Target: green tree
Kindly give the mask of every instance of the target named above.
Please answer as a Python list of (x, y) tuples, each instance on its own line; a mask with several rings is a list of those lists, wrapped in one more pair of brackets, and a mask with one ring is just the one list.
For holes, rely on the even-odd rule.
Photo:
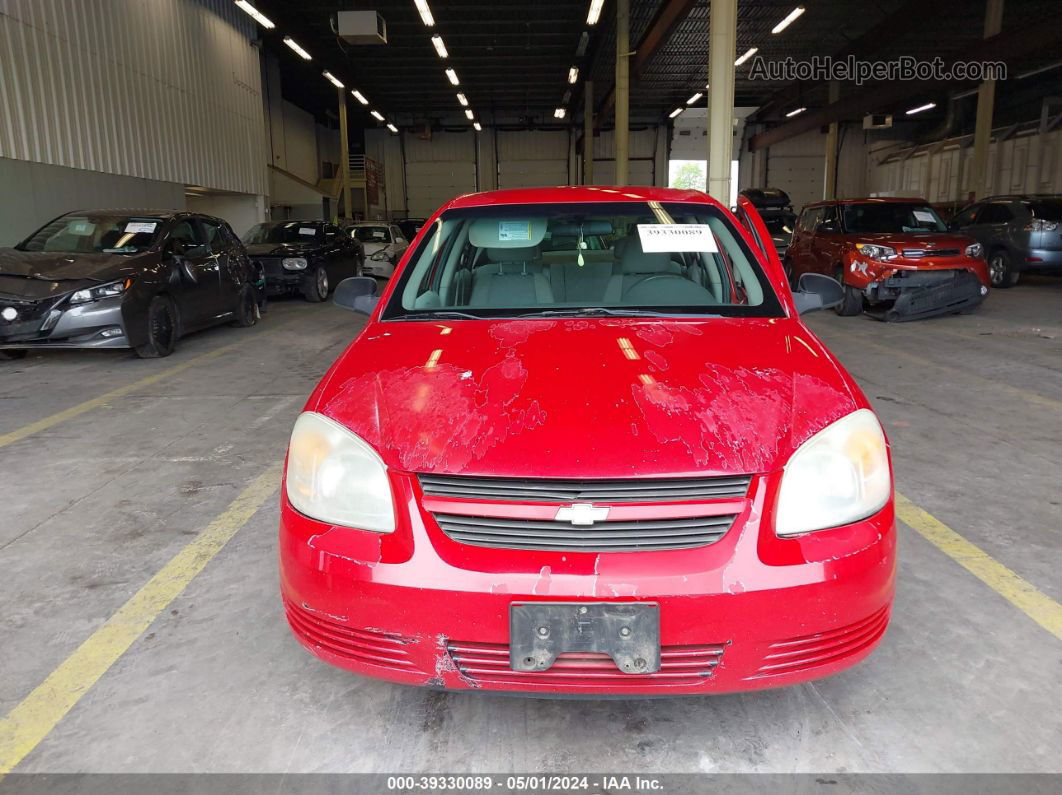
[(691, 189), (704, 191), (706, 188), (706, 175), (704, 167), (700, 164), (696, 162), (687, 162), (680, 167), (676, 173), (672, 183), (671, 187), (679, 189)]

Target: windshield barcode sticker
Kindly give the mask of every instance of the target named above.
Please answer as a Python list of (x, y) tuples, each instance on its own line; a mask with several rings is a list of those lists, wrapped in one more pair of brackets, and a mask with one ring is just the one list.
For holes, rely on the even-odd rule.
[(128, 222), (125, 228), (125, 233), (130, 234), (134, 234), (145, 233), (149, 234), (154, 232), (157, 226), (157, 222)]
[(298, 231), (299, 235), (306, 236), (316, 236), (316, 229), (314, 228), (301, 227)]
[(499, 241), (530, 241), (531, 237), (531, 223), (527, 221), (500, 221), (498, 235)]
[(706, 224), (638, 224), (638, 230), (643, 252), (650, 253), (666, 253), (699, 252), (713, 253), (719, 250), (710, 226)]
[(928, 223), (934, 223), (935, 225), (936, 219), (931, 211), (913, 209), (913, 214), (916, 220)]

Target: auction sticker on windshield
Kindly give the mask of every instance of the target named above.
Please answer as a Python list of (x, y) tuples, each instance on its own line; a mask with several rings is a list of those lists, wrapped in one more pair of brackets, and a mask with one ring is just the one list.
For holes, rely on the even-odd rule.
[(125, 228), (125, 233), (130, 234), (148, 233), (149, 234), (154, 232), (157, 226), (157, 222), (129, 222)]
[(709, 225), (705, 224), (638, 224), (638, 230), (643, 252), (650, 253), (697, 252), (713, 253), (718, 251), (716, 240)]
[(520, 221), (501, 221), (499, 224), (498, 241), (529, 241), (531, 238), (531, 226), (530, 222)]

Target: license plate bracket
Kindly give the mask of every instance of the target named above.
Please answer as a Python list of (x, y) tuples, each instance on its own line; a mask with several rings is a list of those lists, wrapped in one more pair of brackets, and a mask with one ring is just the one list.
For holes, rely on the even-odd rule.
[(510, 605), (510, 667), (517, 671), (544, 671), (551, 667), (559, 654), (566, 652), (595, 652), (607, 654), (612, 658), (620, 672), (632, 675), (643, 675), (656, 672), (660, 667), (659, 605), (651, 603), (573, 603), (527, 602)]

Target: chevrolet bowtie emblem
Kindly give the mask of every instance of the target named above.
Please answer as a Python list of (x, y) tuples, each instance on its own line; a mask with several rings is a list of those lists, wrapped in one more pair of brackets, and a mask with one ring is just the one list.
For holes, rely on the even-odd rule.
[(587, 526), (592, 525), (597, 521), (603, 521), (608, 517), (609, 507), (596, 507), (592, 504), (578, 503), (568, 506), (561, 507), (555, 517), (556, 521), (569, 522), (573, 525), (580, 526)]

